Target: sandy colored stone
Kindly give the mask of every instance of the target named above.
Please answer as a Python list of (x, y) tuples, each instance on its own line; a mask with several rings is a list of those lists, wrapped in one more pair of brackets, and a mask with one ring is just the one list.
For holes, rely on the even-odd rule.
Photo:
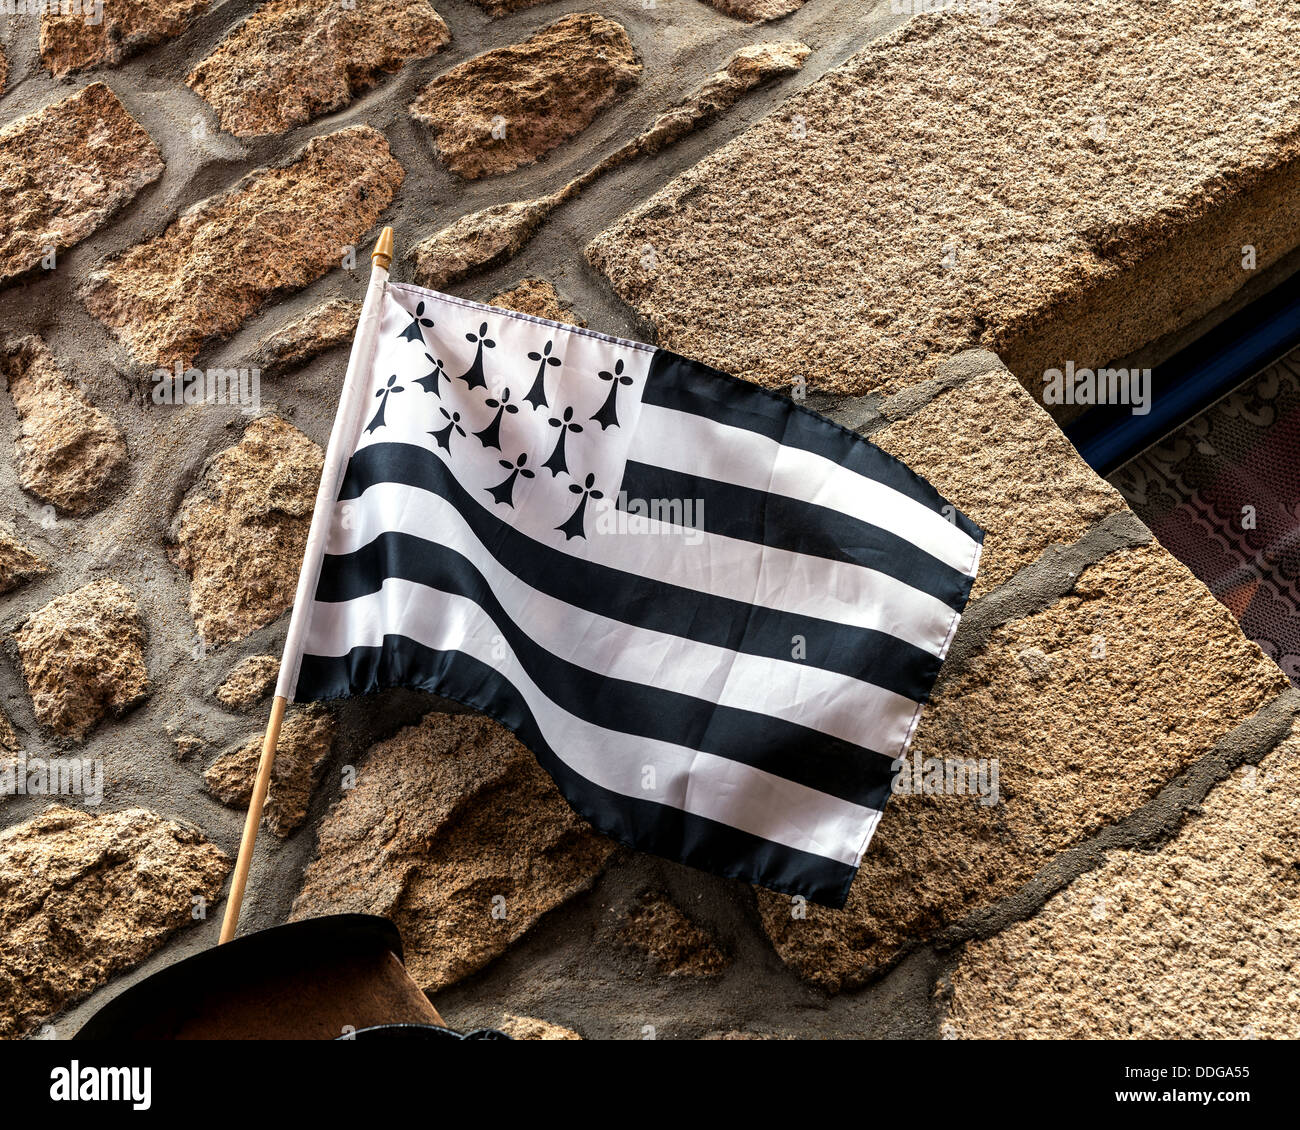
[(0, 349), (0, 374), (6, 378), (20, 423), (17, 441), (17, 469), (21, 486), (66, 514), (83, 516), (101, 507), (104, 495), (121, 476), (127, 466), (127, 449), (122, 429), (99, 409), (65, 376), (42, 340), (30, 335)]
[(351, 911), (386, 915), (399, 926), (405, 946), (406, 967), (424, 990), (436, 991), (482, 968), (527, 932), (541, 917), (591, 885), (615, 847), (573, 812), (533, 755), (499, 724), (478, 715), (451, 716), (434, 713), (367, 751), (357, 767), (356, 783), (320, 823), (318, 857), (308, 866), (292, 918)]
[(248, 710), (271, 694), (279, 674), (280, 660), (276, 655), (254, 655), (241, 660), (228, 674), (215, 693), (217, 698), (223, 705), (236, 710)]
[[(860, 985), (882, 971), (906, 944), (1018, 890), (1053, 856), (1141, 807), (1221, 738), (1289, 686), (1281, 671), (1242, 635), (1230, 613), (1187, 570), (1157, 545), (1116, 551), (1082, 572), (1072, 593), (1043, 611), (995, 630), (986, 646), (948, 677), (921, 719), (908, 759), (998, 759), (1000, 804), (985, 806), (973, 795), (893, 796), (842, 911), (809, 906), (806, 920), (794, 919), (789, 897), (759, 892), (761, 918), (780, 956), (800, 975), (831, 990)], [(1050, 661), (1051, 678), (1041, 679), (1019, 657), (1033, 647)]]
[(206, 747), (208, 743), (202, 736), (186, 731), (171, 731), (177, 759), (181, 761), (187, 761)]
[(113, 331), (142, 366), (171, 368), (178, 360), (187, 367), (205, 341), (228, 336), (269, 299), (300, 289), (340, 264), (347, 248), (356, 247), (392, 199), (405, 174), (380, 132), (361, 124), (314, 138), (286, 165), (254, 172), (229, 190), (204, 201), (182, 214), (162, 235), (137, 245), (91, 274), (82, 292), (87, 308)]
[(808, 0), (707, 0), (712, 6), (725, 13), (752, 22), (768, 21), (786, 16), (801, 8)]
[(815, 390), (846, 393), (890, 392), (928, 376), (943, 357), (978, 344), (999, 352), (1022, 381), (1037, 389), (1048, 366), (1104, 364), (1209, 310), (1253, 276), (1241, 267), (1242, 245), (1256, 246), (1261, 268), (1300, 242), (1300, 100), (1283, 96), (1300, 62), (1300, 9), (1274, 5), (1226, 5), (1208, 0), (1044, 0), (1004, 4), (991, 27), (967, 9), (914, 17), (782, 104), (781, 108), (644, 201), (589, 245), (588, 258), (656, 329), (658, 343), (773, 388), (789, 388), (798, 374)]
[(362, 306), (358, 303), (341, 299), (332, 299), (291, 320), (264, 339), (258, 347), (258, 360), (261, 364), (281, 369), (302, 365), (325, 351), (352, 342)]
[(6, 593), (38, 577), (49, 574), (49, 563), (18, 540), (13, 529), (8, 523), (0, 522), (0, 594)]
[(0, 710), (0, 753), (9, 754), (20, 752), (21, 748), (21, 741), (10, 720), (4, 712)]
[(4, 52), (0, 49), (0, 95), (3, 95), (7, 84), (8, 70), (8, 63)]
[(1300, 957), (1300, 859), (1294, 831), (1300, 823), (1300, 742), (1293, 736), (1255, 766), (1245, 766), (1212, 790), (1173, 840), (1156, 852), (1119, 850), (1050, 899), (1034, 917), (967, 946), (952, 974), (948, 1021), (955, 1035), (966, 1038), (1139, 1039), (1295, 1039), (1300, 1036), (1300, 1004), (1294, 976)]
[(656, 891), (645, 891), (628, 912), (619, 933), (620, 941), (649, 961), (659, 974), (671, 977), (707, 977), (717, 975), (729, 964), (729, 959), (719, 946), (712, 934), (692, 921), (665, 895)]
[(0, 128), (0, 199), (5, 200), (6, 218), (0, 230), (0, 285), (38, 266), (50, 252), (73, 246), (96, 230), (145, 186), (160, 177), (165, 166), (157, 146), (106, 85), (96, 82), (54, 104), (17, 119)]
[(0, 832), (0, 1038), (17, 1038), (155, 951), (177, 930), (194, 922), (204, 903), (215, 903), (232, 861), (191, 826), (171, 821), (140, 807), (98, 815), (56, 804), (37, 816)]
[(101, 579), (51, 600), (29, 617), (14, 636), (22, 669), (37, 720), (57, 734), (81, 741), (102, 719), (118, 715), (140, 702), (150, 690), (144, 655), (146, 628), (132, 590), (115, 580)]
[(446, 24), (428, 0), (365, 0), (345, 5), (336, 0), (272, 0), (258, 8), (188, 75), (187, 84), (216, 110), (223, 129), (241, 138), (281, 132), (348, 105), (356, 95), (413, 60), (429, 58), (452, 40)]
[[(333, 713), (319, 705), (292, 709), (287, 715), (280, 733), (263, 815), (263, 824), (278, 837), (284, 838), (300, 827), (306, 818), (315, 772), (332, 748), (336, 725)], [(251, 798), (264, 737), (260, 732), (239, 748), (221, 755), (204, 773), (205, 786), (221, 803), (246, 809)]]
[(557, 1040), (570, 1041), (583, 1039), (578, 1033), (570, 1029), (545, 1020), (506, 1013), (495, 1027), (517, 1040)]
[(651, 126), (633, 141), (634, 153), (618, 155), (619, 163), (628, 156), (652, 155), (729, 109), (746, 93), (764, 83), (800, 70), (811, 53), (809, 46), (797, 41), (785, 41), (749, 45), (738, 49), (723, 68), (716, 72), (679, 103), (662, 113)]
[(292, 606), (324, 457), (319, 445), (279, 417), (268, 415), (251, 421), (239, 442), (209, 458), (197, 483), (184, 498), (172, 525), (170, 554), (175, 564), (191, 576), (190, 610), (200, 634), (209, 645), (232, 642), (273, 621)]
[(586, 327), (586, 320), (574, 312), (570, 303), (563, 299), (552, 284), (548, 280), (537, 278), (526, 278), (514, 287), (496, 295), (489, 300), (491, 305), (570, 325)]
[(409, 254), (418, 283), (440, 290), (474, 273), (509, 260), (525, 246), (557, 206), (576, 198), (600, 177), (631, 160), (655, 154), (732, 106), (742, 94), (765, 81), (801, 68), (810, 51), (804, 44), (790, 42), (755, 45), (737, 50), (724, 68), (714, 74), (681, 102), (658, 116), (651, 126), (548, 196), (496, 205), (465, 215), (414, 246)]
[(410, 256), (416, 283), (434, 289), (441, 289), (475, 272), (508, 260), (524, 246), (560, 201), (558, 194), (541, 198), (496, 205), (465, 215), (413, 247)]
[(101, 65), (117, 65), (143, 49), (179, 35), (209, 7), (210, 0), (131, 0), (127, 3), (105, 0), (98, 22), (88, 22), (84, 11), (78, 10), (65, 13), (48, 10), (41, 15), (40, 54), (42, 63), (58, 78), (75, 71)]
[(488, 51), (449, 70), (424, 87), (409, 108), (413, 117), (433, 131), (438, 155), (451, 170), (469, 179), (504, 173), (535, 162), (541, 156), (588, 126), (596, 116), (636, 83), (643, 68), (623, 26), (594, 12), (567, 15), (544, 27), (524, 42)]
[(1051, 544), (1073, 544), (1099, 519), (1127, 508), (1122, 497), (1086, 465), (1049, 415), (1037, 404), (1006, 369), (997, 367), (937, 396), (915, 414), (870, 434), (870, 441), (901, 460), (932, 483), (940, 494), (987, 531), (972, 596), (990, 591), (1036, 559)]

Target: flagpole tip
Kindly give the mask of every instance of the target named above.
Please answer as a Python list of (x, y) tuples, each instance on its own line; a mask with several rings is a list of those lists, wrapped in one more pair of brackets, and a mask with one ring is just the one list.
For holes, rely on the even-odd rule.
[(391, 267), (394, 251), (394, 238), (392, 226), (386, 226), (382, 230), (371, 256), (373, 263), (387, 270)]

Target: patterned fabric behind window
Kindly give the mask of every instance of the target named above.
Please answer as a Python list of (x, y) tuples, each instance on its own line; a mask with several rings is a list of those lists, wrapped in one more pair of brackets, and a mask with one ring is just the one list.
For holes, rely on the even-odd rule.
[(1300, 687), (1300, 353), (1299, 349), (1266, 370), (1112, 475), (1110, 480), (1163, 544), (1184, 562), (1236, 616), (1244, 630)]

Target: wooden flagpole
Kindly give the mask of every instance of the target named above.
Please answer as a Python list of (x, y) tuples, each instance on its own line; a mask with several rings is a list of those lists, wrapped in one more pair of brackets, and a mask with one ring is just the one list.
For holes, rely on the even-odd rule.
[(322, 561), (330, 516), (354, 441), (368, 386), (363, 382), (372, 357), (383, 296), (394, 251), (393, 228), (384, 227), (372, 253), (372, 274), (360, 318), (326, 455), (282, 657), (279, 678), (267, 726), (218, 944), (229, 942), (235, 936), (254, 849), (273, 768), (278, 740), (288, 700), (297, 678), (309, 609)]
[(287, 703), (286, 698), (277, 694), (274, 698), (261, 752), (258, 768), (247, 814), (218, 944), (230, 941), (235, 935), (252, 857), (273, 767), (279, 734)]

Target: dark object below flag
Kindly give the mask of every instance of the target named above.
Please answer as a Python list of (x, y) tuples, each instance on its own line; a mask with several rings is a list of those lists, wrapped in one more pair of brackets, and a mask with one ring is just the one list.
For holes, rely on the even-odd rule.
[(348, 914), (306, 920), (255, 933), (189, 957), (130, 987), (98, 1011), (75, 1036), (81, 1040), (295, 1039), (383, 1038), (420, 1039), (509, 1038), (498, 1032), (457, 1033), (443, 1025), (440, 1016), (403, 967), (401, 938), (392, 922), (375, 916)]

